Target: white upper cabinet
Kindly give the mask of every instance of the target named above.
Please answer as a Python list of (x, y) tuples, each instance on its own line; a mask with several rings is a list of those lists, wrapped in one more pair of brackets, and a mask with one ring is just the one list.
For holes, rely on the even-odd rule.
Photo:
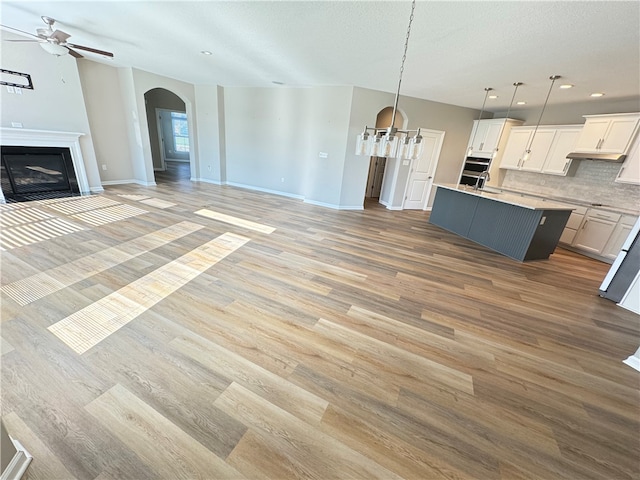
[(500, 164), (500, 168), (507, 169), (518, 169), (521, 167), (522, 161), (528, 147), (529, 141), (533, 132), (533, 127), (516, 127), (512, 128), (506, 145), (502, 155), (502, 160)]
[(472, 147), (473, 151), (472, 156), (483, 156), (488, 158), (493, 154), (497, 147), (504, 127), (507, 119), (501, 118), (499, 119), (486, 119), (474, 121), (474, 126), (470, 138), (468, 147)]
[(556, 129), (556, 134), (542, 169), (542, 173), (557, 175), (567, 175), (572, 160), (567, 158), (567, 155), (573, 151), (581, 130), (581, 126), (568, 126)]
[(532, 135), (529, 158), (523, 159), (521, 170), (536, 172), (541, 172), (546, 159), (548, 155), (556, 133), (556, 129), (544, 128), (538, 128), (537, 132), (535, 132), (535, 136)]
[(594, 153), (618, 153), (622, 154), (626, 153), (637, 130), (640, 122), (640, 113), (601, 115), (585, 116), (586, 120), (581, 133), (575, 146), (575, 151), (579, 152)]
[(640, 134), (638, 134), (621, 168), (615, 181), (622, 183), (627, 183), (640, 185)]
[[(501, 169), (515, 169), (526, 171), (566, 176), (572, 161), (565, 157), (573, 150), (577, 138), (583, 127), (570, 125), (568, 126), (540, 126), (534, 136), (535, 127), (516, 127), (512, 128), (500, 165)], [(525, 157), (527, 147), (531, 150), (529, 158)]]

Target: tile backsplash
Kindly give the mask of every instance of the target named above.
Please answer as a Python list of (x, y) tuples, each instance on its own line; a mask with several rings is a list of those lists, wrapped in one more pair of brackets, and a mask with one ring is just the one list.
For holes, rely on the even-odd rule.
[(535, 194), (575, 200), (588, 203), (599, 203), (629, 210), (640, 211), (640, 186), (613, 182), (621, 167), (620, 163), (590, 160), (577, 160), (579, 164), (575, 174), (567, 177), (512, 170), (507, 171), (502, 186), (506, 189), (512, 189)]

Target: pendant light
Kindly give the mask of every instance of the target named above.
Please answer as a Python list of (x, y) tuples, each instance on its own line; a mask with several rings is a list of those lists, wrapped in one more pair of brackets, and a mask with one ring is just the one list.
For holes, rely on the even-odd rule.
[(423, 138), (420, 134), (420, 129), (410, 130), (400, 130), (395, 127), (395, 122), (403, 73), (414, 14), (416, 0), (412, 0), (412, 4), (401, 63), (400, 72), (390, 126), (385, 128), (374, 128), (365, 126), (364, 131), (357, 136), (356, 155), (378, 156), (391, 158), (416, 159), (421, 155), (424, 147)]
[(552, 81), (547, 95), (540, 114), (539, 118), (533, 133), (527, 149), (522, 159), (524, 163), (530, 158), (531, 152), (531, 148), (539, 126), (541, 121), (554, 84), (556, 80), (560, 79), (562, 77), (559, 75), (553, 75), (548, 78)]
[[(511, 101), (506, 114), (505, 121), (509, 119), (510, 111), (512, 107), (518, 88), (524, 84), (521, 82), (514, 82), (513, 85), (515, 88), (512, 96)], [(501, 138), (505, 129), (504, 125), (500, 132), (496, 145), (494, 152), (492, 154), (492, 160), (496, 156), (499, 150), (499, 146)]]
[(471, 156), (473, 153), (473, 146), (475, 139), (477, 131), (479, 128), (479, 122), (482, 118), (486, 102), (489, 92), (493, 90), (493, 88), (489, 87), (484, 88), (485, 92), (486, 92), (479, 116), (478, 120), (478, 124), (474, 130), (474, 133), (472, 139), (471, 144), (468, 149), (467, 156)]

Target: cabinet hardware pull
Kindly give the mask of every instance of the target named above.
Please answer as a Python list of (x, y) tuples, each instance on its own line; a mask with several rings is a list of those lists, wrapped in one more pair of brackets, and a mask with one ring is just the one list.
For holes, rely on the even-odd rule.
[(484, 150), (483, 149), (484, 142), (481, 142), (480, 146), (480, 150)]

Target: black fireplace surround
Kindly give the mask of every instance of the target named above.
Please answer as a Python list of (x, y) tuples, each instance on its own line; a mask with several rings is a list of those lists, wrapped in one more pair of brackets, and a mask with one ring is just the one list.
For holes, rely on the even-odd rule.
[(17, 202), (79, 195), (80, 193), (72, 158), (70, 148), (19, 146), (1, 146), (1, 155), (0, 181), (5, 198), (9, 201)]

